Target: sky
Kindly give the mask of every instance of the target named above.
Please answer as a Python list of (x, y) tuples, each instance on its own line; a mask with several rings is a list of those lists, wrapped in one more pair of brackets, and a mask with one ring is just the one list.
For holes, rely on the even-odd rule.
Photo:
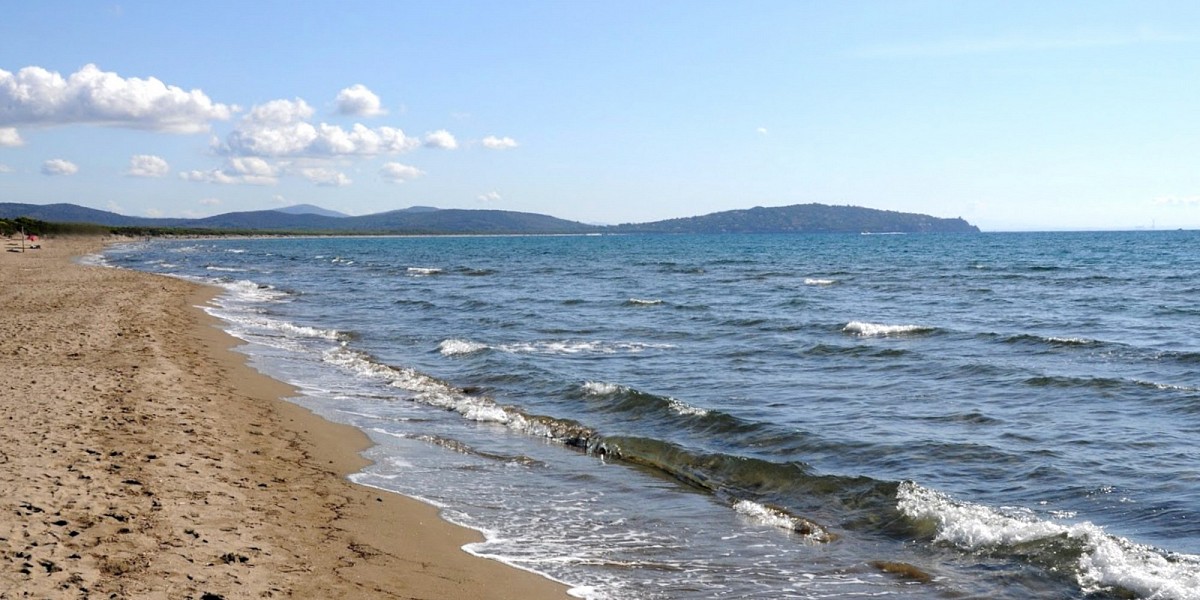
[(815, 202), (964, 218), (986, 231), (1200, 227), (1200, 2), (851, 0), (844, 1), (566, 0), (533, 1), (75, 2), (47, 0), (0, 5), (0, 202), (73, 203), (134, 216), (194, 217), (307, 203), (355, 215), (419, 206), (535, 212), (594, 224), (642, 222), (737, 209)]

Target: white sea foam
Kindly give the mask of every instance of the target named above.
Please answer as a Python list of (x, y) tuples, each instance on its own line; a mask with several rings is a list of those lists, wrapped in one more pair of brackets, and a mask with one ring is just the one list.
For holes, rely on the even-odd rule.
[(738, 513), (751, 518), (762, 524), (798, 533), (811, 531), (810, 536), (814, 538), (822, 537), (826, 533), (809, 521), (790, 515), (783, 511), (775, 508), (747, 500), (739, 500), (731, 507)]
[(413, 400), (424, 404), (458, 412), (468, 419), (506, 424), (514, 420), (512, 415), (488, 398), (465, 395), (450, 385), (411, 369), (391, 367), (374, 361), (367, 355), (341, 345), (325, 352), (324, 361), (345, 368), (361, 376), (384, 380), (391, 386), (414, 393)]
[(389, 380), (400, 375), (399, 370), (371, 360), (368, 355), (348, 348), (343, 344), (325, 350), (323, 354), (323, 361), (346, 369), (357, 375), (374, 379), (384, 379)]
[(710, 413), (708, 410), (690, 405), (680, 400), (673, 398), (669, 398), (668, 401), (670, 408), (679, 414), (687, 416), (706, 416)]
[(807, 278), (803, 281), (805, 285), (814, 286), (828, 286), (837, 283), (837, 281), (832, 279), (811, 278)]
[(843, 332), (850, 333), (864, 337), (871, 337), (901, 335), (932, 331), (932, 327), (908, 324), (906, 325), (899, 325), (881, 324), (857, 321), (852, 321), (843, 327)]
[(112, 268), (113, 266), (104, 255), (98, 254), (87, 254), (78, 258), (77, 261), (80, 265), (104, 267)]
[(436, 275), (442, 273), (442, 269), (436, 268), (412, 267), (407, 267), (407, 273), (411, 276), (427, 276)]
[(761, 523), (785, 529), (792, 530), (795, 524), (794, 519), (780, 511), (771, 509), (763, 505), (747, 500), (740, 500), (733, 505), (734, 510), (739, 513), (753, 518)]
[(582, 354), (602, 354), (639, 353), (648, 350), (676, 348), (671, 344), (655, 344), (631, 342), (575, 341), (544, 341), (542, 342), (528, 342), (502, 345), (496, 348), (502, 351), (517, 354), (557, 354), (561, 355)]
[(280, 300), (288, 295), (284, 292), (270, 286), (262, 285), (249, 280), (239, 280), (230, 282), (216, 282), (217, 285), (225, 289), (238, 300), (267, 302)]
[(220, 318), (224, 319), (232, 325), (249, 330), (265, 331), (281, 334), (286, 337), (322, 339), (335, 341), (344, 339), (347, 337), (344, 333), (334, 329), (326, 329), (299, 325), (286, 321), (274, 319), (259, 315), (242, 313), (244, 314), (219, 314)]
[(658, 305), (663, 304), (663, 300), (659, 299), (648, 299), (630, 298), (628, 301), (629, 304), (634, 305), (641, 305), (645, 306)]
[(372, 360), (369, 355), (350, 349), (344, 343), (323, 352), (323, 361), (344, 368), (359, 376), (380, 380), (393, 387), (412, 393), (409, 399), (415, 402), (455, 412), (469, 420), (499, 424), (531, 436), (561, 441), (588, 435), (589, 431), (550, 419), (526, 415), (514, 408), (500, 405), (486, 396), (469, 395), (446, 383), (410, 368), (392, 367)]
[(1171, 384), (1159, 383), (1141, 380), (1133, 380), (1135, 384), (1153, 387), (1159, 390), (1166, 391), (1195, 392), (1200, 391), (1200, 387), (1194, 387)]
[(329, 340), (337, 340), (345, 338), (345, 334), (335, 329), (329, 329), (298, 325), (285, 321), (272, 321), (270, 325), (286, 334), (304, 337), (317, 338)]
[(445, 356), (454, 356), (474, 353), (488, 348), (487, 344), (480, 343), (467, 340), (455, 339), (448, 339), (440, 342), (438, 348), (440, 353)]
[(1094, 344), (1097, 343), (1093, 340), (1085, 338), (1065, 337), (1059, 337), (1051, 336), (1044, 338), (1047, 341), (1053, 343), (1069, 345), (1087, 345)]
[[(608, 396), (629, 391), (628, 387), (612, 383), (596, 381), (586, 381), (581, 386), (582, 391), (589, 396)], [(705, 416), (709, 414), (708, 410), (690, 405), (680, 400), (673, 398), (666, 398), (668, 407), (678, 414), (688, 416)]]
[(1083, 552), (1077, 563), (1076, 580), (1083, 592), (1089, 594), (1110, 591), (1118, 586), (1142, 597), (1163, 600), (1200, 600), (1200, 556), (1168, 553), (1105, 532), (1102, 528), (1091, 523), (1063, 524), (1038, 518), (1026, 509), (997, 509), (955, 500), (941, 493), (906, 481), (898, 490), (898, 507), (909, 518), (933, 523), (937, 527), (936, 539), (970, 550), (995, 549), (1051, 538), (1075, 540), (1082, 546)]
[(246, 272), (246, 269), (229, 267), (223, 267), (217, 266), (209, 265), (205, 267), (206, 270), (220, 272)]
[(628, 389), (623, 386), (612, 383), (596, 381), (586, 381), (581, 387), (585, 394), (596, 396), (606, 396), (615, 394)]

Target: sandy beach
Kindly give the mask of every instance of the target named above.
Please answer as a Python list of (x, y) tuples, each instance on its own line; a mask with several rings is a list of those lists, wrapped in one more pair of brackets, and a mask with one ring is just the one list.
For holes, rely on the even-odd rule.
[(294, 390), (247, 367), (228, 336), (200, 308), (217, 290), (156, 275), (75, 264), (72, 258), (101, 248), (100, 239), (49, 239), (36, 251), (0, 253), (0, 576), (0, 598), (261, 598), (564, 599), (566, 588), (536, 575), (467, 554), (460, 548), (480, 535), (440, 520), (435, 509), (412, 499), (350, 484), (344, 476), (366, 464), (358, 453), (369, 444), (362, 432), (326, 421), (285, 400)]

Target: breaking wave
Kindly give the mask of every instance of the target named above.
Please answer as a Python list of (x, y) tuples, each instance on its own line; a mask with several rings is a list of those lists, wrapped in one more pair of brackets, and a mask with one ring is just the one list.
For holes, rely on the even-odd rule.
[(935, 331), (935, 327), (914, 324), (900, 325), (882, 324), (857, 321), (851, 321), (842, 328), (843, 332), (863, 337), (878, 337), (897, 336), (928, 333)]
[(468, 340), (454, 339), (447, 339), (439, 343), (438, 348), (439, 353), (445, 356), (454, 356), (472, 354), (489, 348), (488, 345), (481, 343)]
[(898, 488), (897, 497), (899, 510), (921, 528), (932, 528), (934, 540), (967, 550), (1010, 554), (1070, 575), (1085, 594), (1110, 593), (1165, 600), (1200, 600), (1200, 556), (1170, 553), (1109, 534), (1102, 528), (1089, 522), (1064, 524), (1042, 519), (1023, 509), (997, 509), (953, 499), (940, 492), (906, 481)]
[(659, 396), (638, 391), (626, 386), (606, 382), (588, 381), (580, 386), (581, 390), (585, 395), (595, 397), (607, 397), (632, 404), (630, 410), (638, 410), (642, 408), (665, 407), (680, 415), (705, 417), (711, 414), (709, 410), (694, 406), (676, 398)]

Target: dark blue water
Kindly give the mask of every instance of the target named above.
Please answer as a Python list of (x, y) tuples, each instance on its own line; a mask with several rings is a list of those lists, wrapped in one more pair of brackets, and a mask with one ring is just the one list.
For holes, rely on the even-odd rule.
[(484, 530), (489, 541), (468, 549), (571, 583), (579, 596), (595, 598), (799, 598), (879, 596), (926, 598), (1200, 598), (1200, 340), (1200, 234), (1191, 232), (887, 236), (640, 236), (291, 239), (158, 241), (115, 248), (105, 258), (118, 266), (211, 281), (228, 289), (212, 312), (223, 318), (258, 368), (305, 390), (298, 402), (366, 431), (380, 444), (369, 453), (376, 463), (355, 480), (433, 501), (451, 520)]

